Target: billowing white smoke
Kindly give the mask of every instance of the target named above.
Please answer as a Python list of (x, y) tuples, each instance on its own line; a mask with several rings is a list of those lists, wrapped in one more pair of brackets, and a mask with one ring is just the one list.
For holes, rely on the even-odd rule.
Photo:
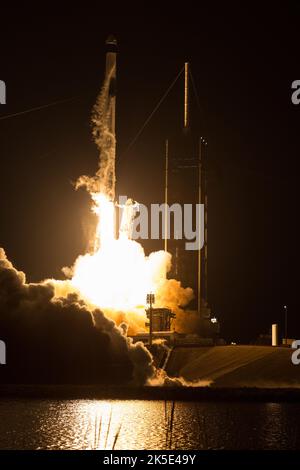
[[(108, 383), (140, 385), (192, 385), (179, 378), (172, 379), (164, 372), (154, 366), (153, 357), (142, 342), (133, 343), (131, 338), (127, 337), (128, 324), (122, 323), (118, 326), (98, 308), (90, 308), (68, 285), (68, 281), (45, 281), (41, 283), (27, 283), (24, 273), (16, 270), (5, 254), (4, 250), (0, 247), (0, 331), (7, 344), (9, 359), (0, 379), (2, 383), (24, 382), (35, 383)], [(63, 296), (54, 295), (58, 285), (70, 294)]]
[(5, 254), (4, 250), (0, 247), (0, 331), (7, 345), (9, 358), (6, 367), (1, 375), (1, 381), (18, 382), (71, 382), (104, 383), (117, 380), (118, 384), (127, 383), (141, 385), (156, 374), (151, 355), (142, 342), (134, 344), (127, 336), (127, 327), (123, 325), (117, 327), (114, 321), (107, 318), (100, 309), (88, 307), (75, 292), (61, 298), (55, 295), (55, 282), (50, 281), (34, 284), (26, 282), (25, 273), (16, 270)]

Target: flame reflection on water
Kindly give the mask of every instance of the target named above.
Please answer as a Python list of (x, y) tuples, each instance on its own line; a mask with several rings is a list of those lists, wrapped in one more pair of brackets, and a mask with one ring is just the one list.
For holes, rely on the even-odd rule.
[[(167, 449), (167, 422), (170, 418), (172, 404), (161, 401), (126, 400), (15, 400), (1, 399), (0, 404), (0, 449), (7, 449), (137, 449)], [(300, 404), (256, 403), (207, 403), (175, 402), (171, 444), (172, 449), (297, 449), (300, 444)]]

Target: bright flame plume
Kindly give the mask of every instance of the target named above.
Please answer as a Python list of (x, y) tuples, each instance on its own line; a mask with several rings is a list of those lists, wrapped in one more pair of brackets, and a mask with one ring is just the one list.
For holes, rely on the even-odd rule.
[[(105, 314), (119, 324), (125, 321), (129, 327), (129, 333), (145, 330), (146, 315), (145, 311), (146, 295), (150, 292), (156, 294), (156, 307), (167, 307), (175, 310), (187, 304), (193, 296), (192, 288), (184, 289), (178, 281), (166, 279), (171, 266), (171, 255), (164, 251), (158, 251), (146, 256), (140, 243), (132, 240), (124, 227), (131, 227), (132, 220), (123, 220), (120, 236), (116, 238), (115, 225), (115, 205), (113, 201), (115, 193), (115, 166), (116, 142), (110, 128), (111, 99), (109, 95), (109, 86), (110, 74), (108, 73), (101, 92), (97, 100), (92, 117), (94, 138), (99, 151), (99, 167), (94, 177), (81, 176), (78, 181), (76, 187), (85, 187), (93, 201), (93, 211), (98, 218), (97, 226), (92, 246), (92, 252), (79, 256), (71, 270), (67, 268), (63, 269), (71, 278), (68, 287), (75, 289), (86, 302), (102, 309)], [(62, 295), (62, 290), (66, 284), (56, 284), (57, 295)], [(123, 212), (123, 217), (132, 217), (132, 212), (128, 206)]]

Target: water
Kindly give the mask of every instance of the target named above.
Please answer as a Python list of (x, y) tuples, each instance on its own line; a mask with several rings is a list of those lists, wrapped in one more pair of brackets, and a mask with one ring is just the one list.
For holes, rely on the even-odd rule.
[(167, 404), (163, 401), (123, 400), (40, 400), (1, 399), (0, 404), (0, 449), (112, 449), (114, 445), (116, 449), (167, 449), (168, 445), (175, 449), (297, 449), (300, 445), (300, 404), (272, 403), (208, 403), (175, 402), (172, 437), (170, 431), (166, 445), (167, 423), (166, 416), (171, 417), (172, 402)]

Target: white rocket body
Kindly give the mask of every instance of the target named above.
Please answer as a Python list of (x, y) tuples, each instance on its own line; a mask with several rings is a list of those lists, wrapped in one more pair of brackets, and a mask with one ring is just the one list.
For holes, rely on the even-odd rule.
[(117, 41), (113, 36), (109, 36), (106, 42), (107, 49), (106, 56), (106, 60), (105, 81), (108, 80), (109, 94), (109, 109), (107, 110), (109, 131), (115, 138), (115, 127), (116, 105), (116, 71)]

